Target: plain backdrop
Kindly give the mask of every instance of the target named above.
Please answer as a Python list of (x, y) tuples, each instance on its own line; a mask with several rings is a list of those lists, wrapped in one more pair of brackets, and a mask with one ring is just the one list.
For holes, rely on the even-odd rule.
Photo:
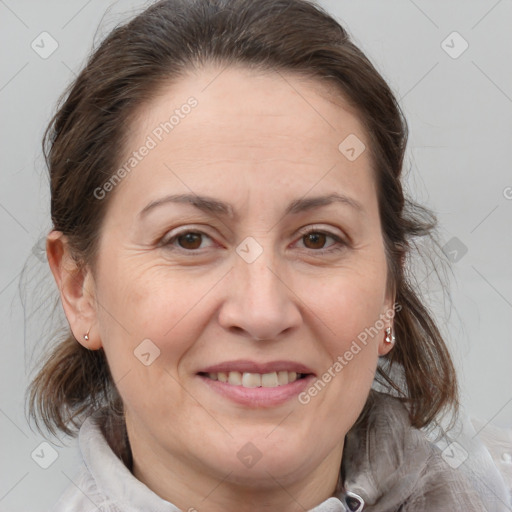
[[(433, 278), (435, 272), (417, 267), (418, 285), (428, 299), (447, 338), (459, 370), (464, 408), (470, 416), (501, 427), (512, 427), (512, 257), (512, 36), (512, 3), (507, 0), (460, 0), (447, 2), (439, 0), (326, 0), (319, 2), (342, 22), (393, 88), (408, 119), (411, 132), (406, 165), (406, 188), (411, 195), (437, 213), (443, 250), (439, 255), (452, 263), (451, 302)], [(56, 1), (0, 0), (1, 73), (0, 78), (1, 137), (0, 208), (1, 246), (0, 259), (0, 326), (2, 391), (0, 408), (1, 456), (0, 511), (42, 511), (51, 505), (75, 476), (80, 458), (75, 440), (63, 446), (50, 438), (56, 459), (46, 470), (36, 462), (44, 438), (30, 427), (26, 419), (24, 399), (31, 364), (48, 331), (49, 302), (41, 297), (53, 290), (40, 243), (50, 226), (48, 184), (41, 152), (41, 138), (58, 99), (83, 64), (95, 39), (100, 40), (113, 26), (143, 8), (144, 2), (85, 0)], [(23, 307), (20, 296), (20, 276), (26, 276), (21, 288), (27, 295)]]

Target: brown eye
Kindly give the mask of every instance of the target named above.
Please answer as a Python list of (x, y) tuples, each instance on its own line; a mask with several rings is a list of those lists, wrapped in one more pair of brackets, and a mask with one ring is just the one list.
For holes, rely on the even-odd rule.
[[(321, 254), (326, 253), (330, 253), (348, 248), (348, 245), (343, 239), (333, 233), (310, 229), (310, 230), (302, 233), (302, 237), (300, 239), (304, 245), (304, 248), (312, 252)], [(328, 239), (332, 239), (330, 245), (325, 245), (328, 243)]]
[(185, 249), (193, 250), (198, 249), (201, 245), (203, 235), (201, 233), (189, 232), (188, 233), (181, 235), (176, 238), (180, 246)]
[(209, 236), (202, 232), (187, 231), (183, 231), (167, 239), (164, 238), (160, 244), (160, 246), (170, 250), (179, 249), (188, 252), (192, 252), (205, 247), (201, 247), (201, 246), (205, 240), (203, 239), (212, 240)]
[(311, 232), (303, 236), (303, 240), (306, 247), (312, 249), (322, 249), (326, 242), (327, 236), (325, 233), (317, 232)]

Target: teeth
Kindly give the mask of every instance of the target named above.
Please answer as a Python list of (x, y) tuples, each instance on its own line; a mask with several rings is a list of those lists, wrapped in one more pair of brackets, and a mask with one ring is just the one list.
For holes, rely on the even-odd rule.
[(239, 372), (233, 371), (235, 372), (229, 372), (228, 375), (228, 383), (232, 385), (238, 386), (242, 385), (242, 374)]
[(248, 388), (263, 387), (271, 388), (285, 385), (296, 381), (300, 374), (293, 372), (283, 371), (267, 373), (263, 374), (246, 372), (243, 373), (235, 371), (230, 372), (208, 373), (208, 377), (213, 380), (217, 380), (221, 382), (236, 386), (240, 386)]
[(244, 372), (242, 378), (242, 386), (250, 388), (259, 387), (261, 386), (261, 375), (256, 373), (250, 373)]
[(277, 374), (278, 373), (274, 372), (273, 373), (269, 373), (261, 375), (261, 383), (263, 387), (274, 387), (278, 386), (278, 379)]
[(278, 379), (278, 384), (281, 385), (287, 384), (289, 382), (288, 373), (287, 371), (279, 371), (277, 375)]

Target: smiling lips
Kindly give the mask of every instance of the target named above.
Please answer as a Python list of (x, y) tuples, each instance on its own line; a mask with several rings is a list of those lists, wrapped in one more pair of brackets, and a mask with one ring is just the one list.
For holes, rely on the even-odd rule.
[(306, 374), (283, 370), (284, 371), (265, 373), (263, 374), (257, 373), (233, 371), (227, 372), (211, 372), (207, 374), (208, 378), (236, 386), (242, 386), (248, 388), (264, 387), (271, 388), (285, 385), (294, 382), (298, 379), (302, 378)]
[[(233, 392), (239, 402), (241, 397), (250, 400), (251, 396), (258, 397), (259, 401), (269, 398), (273, 395), (280, 395), (283, 399), (285, 390), (295, 394), (294, 390), (302, 387), (298, 382), (314, 376), (314, 373), (303, 364), (290, 361), (276, 361), (262, 364), (249, 361), (238, 360), (219, 364), (206, 368), (197, 374), (204, 378), (211, 387), (229, 395)], [(286, 391), (286, 395), (291, 394)]]

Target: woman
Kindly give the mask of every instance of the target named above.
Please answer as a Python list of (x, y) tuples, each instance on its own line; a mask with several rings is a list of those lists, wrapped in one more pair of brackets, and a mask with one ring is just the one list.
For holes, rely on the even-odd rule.
[(58, 344), (31, 386), (30, 408), (51, 430), (72, 433), (78, 426), (86, 470), (55, 507), (56, 511), (294, 510), (339, 511), (485, 510), (488, 504), (463, 469), (454, 468), (420, 431), (447, 410), (457, 412), (457, 386), (452, 362), (435, 322), (407, 281), (406, 264), (410, 236), (427, 235), (434, 227), (433, 216), (405, 200), (400, 180), (407, 128), (390, 88), (338, 23), (306, 0), (167, 0), (156, 4), (108, 36), (76, 79), (46, 133), (46, 152), (51, 181), (53, 231), (47, 237), (48, 259), (70, 327), (69, 336)]

